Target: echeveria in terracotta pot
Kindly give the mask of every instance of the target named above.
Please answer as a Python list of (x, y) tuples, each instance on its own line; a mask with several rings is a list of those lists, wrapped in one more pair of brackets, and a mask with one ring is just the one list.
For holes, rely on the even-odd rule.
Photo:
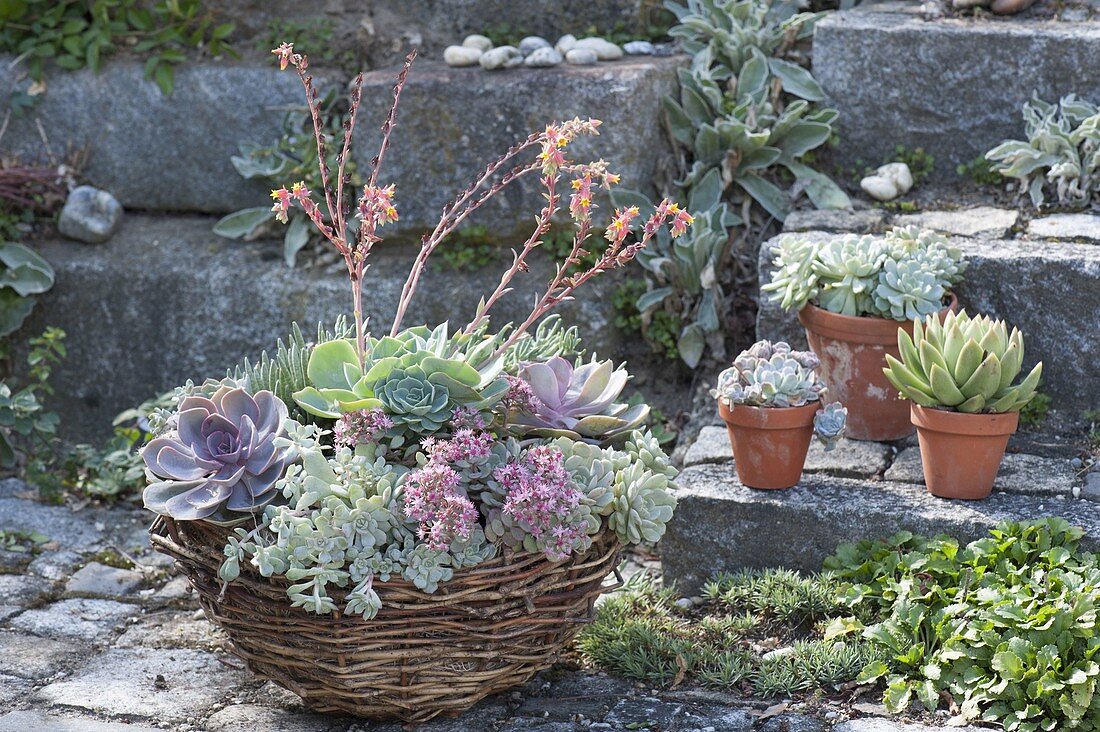
[(739, 355), (731, 367), (721, 373), (712, 394), (718, 400), (720, 417), (726, 422), (739, 479), (747, 487), (762, 489), (782, 489), (794, 486), (800, 479), (811, 439), (816, 434), (831, 450), (844, 432), (847, 411), (838, 402), (822, 407), (822, 398), (827, 388), (815, 372), (820, 362), (812, 352), (792, 350), (788, 344), (760, 341)]
[(957, 315), (949, 312), (943, 322), (933, 316), (914, 324), (912, 337), (900, 330), (898, 336), (900, 359), (888, 356), (884, 374), (905, 399), (911, 400), (911, 420), (917, 429), (926, 484), (931, 493), (944, 498), (983, 499), (990, 494), (1009, 439), (1017, 429), (1020, 409), (1033, 398), (1043, 370), (1040, 361), (1023, 380), (1016, 382), (1024, 361), (1023, 335), (1015, 328), (1010, 331), (1004, 322), (981, 316), (971, 318), (964, 310)]

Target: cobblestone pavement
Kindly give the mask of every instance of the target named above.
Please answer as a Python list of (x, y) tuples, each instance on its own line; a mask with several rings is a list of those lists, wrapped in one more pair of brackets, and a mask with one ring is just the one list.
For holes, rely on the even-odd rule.
[[(226, 650), (226, 637), (203, 618), (184, 578), (174, 575), (170, 561), (147, 547), (147, 515), (131, 508), (73, 510), (36, 502), (22, 482), (9, 480), (0, 482), (0, 532), (41, 532), (47, 540), (33, 553), (0, 550), (0, 732), (107, 732), (255, 730), (259, 732), (398, 732), (399, 726), (310, 713), (293, 694), (255, 678)], [(614, 730), (808, 732), (916, 732), (924, 728), (871, 717), (847, 720), (854, 710), (806, 705), (780, 708), (748, 704), (738, 697), (689, 688), (662, 692), (596, 673), (561, 666), (544, 673), (523, 688), (485, 701), (462, 717), (431, 722), (418, 729), (428, 732)], [(878, 707), (863, 704), (862, 712), (873, 714)]]

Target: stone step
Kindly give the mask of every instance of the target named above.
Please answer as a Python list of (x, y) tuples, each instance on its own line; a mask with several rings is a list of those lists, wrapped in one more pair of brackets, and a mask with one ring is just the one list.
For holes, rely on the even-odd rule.
[[(1071, 412), (1073, 418), (1100, 401), (1100, 267), (1100, 246), (1089, 242), (1099, 235), (1100, 217), (1085, 215), (1058, 215), (1031, 220), (1018, 235), (1012, 232), (1020, 228), (1014, 211), (985, 207), (952, 211), (933, 211), (893, 217), (867, 212), (821, 215), (816, 212), (802, 212), (788, 228), (802, 229), (799, 235), (814, 238), (832, 237), (843, 230), (867, 231), (884, 229), (887, 225), (916, 225), (950, 234), (952, 242), (962, 248), (970, 263), (957, 294), (962, 307), (1004, 319), (1024, 332), (1029, 365), (1040, 359), (1045, 362), (1042, 391), (1052, 396), (1054, 407)], [(757, 321), (757, 337), (787, 341), (805, 348), (805, 335), (794, 313), (783, 312), (772, 299), (762, 296)], [(760, 246), (760, 284), (771, 281), (773, 248), (779, 237)]]
[[(685, 470), (678, 476), (677, 511), (660, 546), (665, 581), (675, 581), (681, 592), (692, 593), (715, 572), (746, 567), (756, 568), (782, 566), (815, 572), (840, 543), (883, 537), (904, 530), (924, 535), (949, 534), (965, 542), (979, 537), (999, 521), (1059, 516), (1087, 530), (1086, 547), (1100, 549), (1100, 503), (1082, 491), (1085, 476), (1077, 474), (1069, 459), (1023, 453), (1007, 454), (992, 495), (984, 501), (953, 501), (934, 497), (923, 488), (918, 449), (905, 446), (895, 458), (893, 447), (871, 443), (847, 443), (830, 453), (811, 454), (801, 484), (789, 490), (765, 491), (746, 488), (738, 482), (724, 427), (705, 427), (685, 458)], [(892, 461), (885, 471), (883, 456)]]
[(941, 179), (956, 179), (956, 165), (969, 162), (1007, 138), (1023, 137), (1022, 105), (1034, 94), (1050, 102), (1070, 93), (1095, 102), (1100, 100), (1100, 76), (1079, 73), (1080, 69), (1100, 67), (1100, 21), (1040, 22), (1000, 17), (984, 19), (923, 19), (919, 0), (909, 2), (865, 3), (856, 9), (831, 14), (816, 25), (813, 53), (813, 71), (832, 105), (840, 111), (836, 160), (842, 168), (858, 170), (893, 157), (897, 144), (912, 149), (922, 147), (935, 157), (935, 176)]
[[(62, 431), (68, 439), (89, 440), (110, 434), (113, 415), (189, 379), (217, 378), (246, 355), (254, 357), (288, 334), (292, 321), (300, 323), (308, 339), (319, 321), (331, 324), (338, 315), (350, 312), (350, 292), (342, 266), (289, 269), (282, 261), (279, 242), (236, 243), (211, 234), (214, 217), (127, 214), (119, 232), (105, 245), (83, 245), (61, 240), (38, 241), (34, 247), (56, 268), (56, 286), (41, 298), (22, 332), (32, 335), (51, 325), (66, 330), (69, 356), (51, 380), (58, 392), (54, 404), (63, 403)], [(466, 323), (482, 297), (492, 291), (510, 260), (503, 256), (482, 271), (457, 271), (431, 260), (404, 324)], [(610, 275), (588, 282), (586, 294), (558, 309), (566, 320), (582, 325), (587, 348), (622, 359), (624, 355), (609, 302), (617, 282)], [(364, 293), (364, 308), (376, 331), (388, 330), (415, 249), (396, 246), (376, 248)], [(549, 281), (552, 263), (548, 257), (534, 257), (529, 272), (514, 279), (515, 290), (501, 300), (491, 313), (496, 324), (527, 317), (533, 299)]]
[[(11, 119), (4, 137), (5, 150), (33, 159), (41, 157), (44, 133), (55, 155), (69, 148), (87, 148), (88, 160), (84, 175), (91, 183), (111, 191), (127, 209), (220, 213), (270, 204), (269, 188), (240, 177), (230, 162), (242, 141), (265, 145), (277, 138), (285, 110), (303, 107), (304, 94), (296, 75), (270, 64), (199, 64), (177, 68), (174, 93), (167, 97), (145, 76), (140, 62), (115, 61), (100, 71), (55, 72), (44, 79), (48, 90), (31, 112)], [(604, 121), (600, 137), (577, 142), (575, 159), (606, 158), (628, 187), (647, 189), (669, 144), (660, 122), (660, 99), (675, 90), (675, 70), (685, 59), (635, 57), (588, 67), (570, 66), (490, 72), (477, 68), (452, 69), (437, 61), (420, 60), (409, 77), (381, 180), (396, 183), (400, 220), (387, 235), (414, 238), (433, 228), (443, 207), (516, 141), (560, 118), (593, 117)], [(395, 70), (366, 73), (354, 153), (361, 171), (377, 151), (378, 130), (391, 101)], [(526, 226), (545, 202), (535, 183), (525, 183), (501, 196), (476, 220), (504, 236)], [(11, 75), (0, 80), (0, 107), (5, 107), (14, 83)], [(343, 77), (319, 70), (318, 79)]]

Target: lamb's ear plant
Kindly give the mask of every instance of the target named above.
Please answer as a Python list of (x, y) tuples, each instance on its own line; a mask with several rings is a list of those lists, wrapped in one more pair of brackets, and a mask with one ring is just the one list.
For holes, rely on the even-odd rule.
[(999, 413), (1019, 411), (1034, 397), (1042, 374), (1042, 362), (1037, 363), (1022, 380), (1018, 380), (1024, 360), (1024, 339), (1018, 328), (1009, 329), (1004, 322), (984, 316), (970, 317), (964, 310), (957, 314), (949, 312), (943, 321), (934, 315), (915, 323), (912, 337), (899, 328), (898, 341), (901, 360), (887, 354), (885, 375), (904, 397), (923, 407), (940, 407), (966, 413)]
[(1077, 208), (1087, 207), (1100, 193), (1100, 108), (1071, 94), (1052, 104), (1034, 98), (1023, 107), (1026, 140), (1006, 140), (988, 152), (985, 158), (992, 163), (991, 172), (1019, 180), (1020, 194), (1026, 191), (1034, 207), (1041, 207), (1051, 193), (1059, 205)]
[[(708, 349), (718, 357), (725, 357), (721, 318), (735, 271), (749, 268), (736, 260), (749, 257), (738, 226), (765, 227), (770, 219), (784, 220), (794, 201), (804, 194), (819, 208), (842, 208), (851, 205), (847, 196), (828, 176), (813, 168), (812, 155), (832, 137), (836, 111), (818, 106), (825, 94), (810, 72), (799, 63), (798, 42), (809, 39), (820, 14), (791, 12), (795, 4), (760, 0), (721, 2), (690, 0), (685, 3), (665, 3), (679, 21), (669, 32), (693, 58), (689, 67), (678, 70), (680, 93), (662, 101), (671, 135), (686, 155), (676, 183), (697, 223), (690, 234), (674, 241), (663, 235), (638, 259), (649, 272), (647, 291), (636, 300), (643, 334), (656, 347), (669, 353), (667, 327), (674, 326), (675, 351), (691, 369), (697, 366)], [(640, 205), (645, 198), (629, 191), (613, 191), (615, 205)]]

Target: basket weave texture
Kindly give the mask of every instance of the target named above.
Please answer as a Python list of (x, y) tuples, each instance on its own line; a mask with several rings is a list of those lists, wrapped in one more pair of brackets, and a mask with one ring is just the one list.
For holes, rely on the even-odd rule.
[[(487, 696), (525, 683), (537, 672), (550, 666), (593, 614), (595, 599), (608, 588), (602, 584), (619, 563), (621, 547), (613, 532), (603, 529), (588, 551), (554, 564), (538, 553), (506, 553), (475, 567), (460, 570), (434, 594), (426, 594), (404, 579), (373, 583), (384, 605), (373, 620), (337, 613), (321, 616), (291, 607), (285, 579), (265, 578), (243, 563), (240, 577), (225, 587), (218, 576), (228, 529), (203, 522), (176, 522), (161, 516), (149, 530), (154, 548), (173, 557), (195, 590), (208, 619), (228, 632), (234, 654), (243, 659), (253, 673), (296, 693), (315, 711), (345, 713), (372, 719), (397, 719), (416, 724), (441, 715), (456, 716)], [(328, 594), (341, 607), (344, 593), (332, 587)]]

